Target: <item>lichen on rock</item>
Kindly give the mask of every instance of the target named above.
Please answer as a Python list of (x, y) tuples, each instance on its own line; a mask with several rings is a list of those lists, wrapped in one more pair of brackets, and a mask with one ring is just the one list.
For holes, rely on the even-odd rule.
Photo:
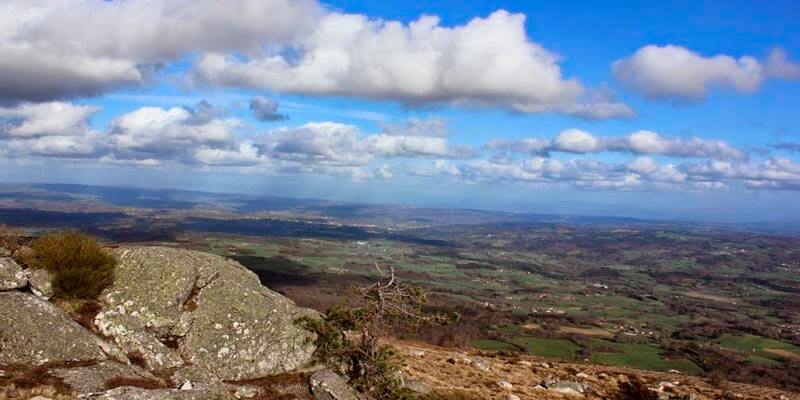
[(17, 264), (13, 258), (8, 257), (0, 258), (0, 291), (14, 290), (25, 287), (27, 284), (27, 278), (21, 267)]
[(12, 365), (16, 364), (35, 365), (81, 361), (100, 361), (108, 358), (102, 349), (102, 341), (71, 319), (62, 311), (50, 303), (32, 294), (19, 292), (1, 292), (0, 297), (0, 365)]

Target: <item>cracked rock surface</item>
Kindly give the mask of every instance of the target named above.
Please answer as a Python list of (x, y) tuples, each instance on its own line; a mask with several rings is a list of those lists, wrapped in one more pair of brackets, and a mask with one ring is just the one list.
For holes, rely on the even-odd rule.
[(100, 361), (107, 358), (102, 349), (103, 344), (101, 340), (72, 320), (57, 307), (43, 299), (32, 294), (20, 292), (1, 292), (0, 297), (0, 365), (11, 365), (15, 364), (38, 365), (49, 363), (58, 363), (84, 361)]
[(128, 247), (116, 250), (115, 254), (120, 261), (115, 282), (102, 296), (103, 310), (96, 318), (97, 327), (128, 353), (134, 352), (143, 358), (149, 369), (170, 369), (186, 363), (205, 368), (224, 380), (248, 379), (290, 371), (309, 363), (314, 350), (313, 334), (296, 326), (295, 319), (312, 312), (299, 308), (289, 299), (261, 285), (257, 276), (234, 261), (210, 254), (163, 247)]

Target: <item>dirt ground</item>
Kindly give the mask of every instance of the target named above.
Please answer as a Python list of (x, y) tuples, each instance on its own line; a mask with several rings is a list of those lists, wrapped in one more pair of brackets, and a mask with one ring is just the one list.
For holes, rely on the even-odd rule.
[[(636, 376), (650, 387), (665, 395), (692, 395), (694, 399), (800, 399), (800, 394), (733, 382), (722, 382), (715, 385), (702, 378), (680, 374), (651, 372), (627, 368), (602, 366), (587, 364), (556, 362), (552, 360), (528, 355), (504, 355), (474, 350), (458, 350), (441, 348), (419, 343), (398, 341), (392, 343), (406, 358), (405, 375), (411, 379), (424, 382), (436, 393), (450, 394), (465, 398), (506, 400), (513, 399), (513, 395), (521, 399), (608, 399), (616, 396), (620, 382), (629, 380), (631, 376)], [(587, 386), (584, 396), (560, 393), (544, 386), (555, 381), (572, 381)]]

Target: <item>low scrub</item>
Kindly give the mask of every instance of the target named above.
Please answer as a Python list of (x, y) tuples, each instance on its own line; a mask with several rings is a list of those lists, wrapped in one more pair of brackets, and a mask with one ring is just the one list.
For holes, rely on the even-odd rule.
[(67, 299), (94, 299), (107, 287), (113, 283), (117, 261), (101, 247), (95, 238), (78, 232), (64, 232), (44, 236), (34, 241), (31, 246), (33, 252), (26, 258), (25, 262), (29, 267), (45, 269), (53, 274), (53, 279), (52, 283), (55, 297)]

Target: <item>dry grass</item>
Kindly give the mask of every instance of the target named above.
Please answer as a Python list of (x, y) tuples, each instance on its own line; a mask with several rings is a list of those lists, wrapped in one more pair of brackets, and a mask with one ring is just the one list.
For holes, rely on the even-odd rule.
[[(609, 399), (620, 398), (622, 383), (637, 378), (650, 389), (663, 381), (680, 383), (675, 387), (676, 395), (691, 394), (697, 400), (721, 398), (726, 391), (740, 394), (739, 400), (749, 400), (784, 397), (793, 400), (800, 400), (800, 394), (786, 392), (775, 389), (726, 381), (721, 381), (717, 387), (704, 378), (687, 375), (645, 371), (628, 368), (576, 363), (567, 363), (525, 354), (516, 354), (512, 356), (473, 350), (459, 350), (437, 347), (417, 342), (405, 342), (393, 341), (392, 345), (405, 357), (404, 376), (427, 383), (435, 393), (452, 398), (477, 398), (491, 400), (506, 400), (510, 393), (522, 399), (570, 399), (566, 395), (545, 389), (539, 385), (550, 380), (571, 380), (588, 384), (593, 390), (583, 398), (590, 399)], [(473, 362), (482, 358), (490, 365), (489, 370), (477, 369)], [(509, 381), (513, 386), (512, 390), (504, 389), (498, 385), (498, 381)], [(577, 376), (581, 371), (589, 376), (583, 379)], [(417, 355), (420, 349), (425, 353), (421, 356)]]

